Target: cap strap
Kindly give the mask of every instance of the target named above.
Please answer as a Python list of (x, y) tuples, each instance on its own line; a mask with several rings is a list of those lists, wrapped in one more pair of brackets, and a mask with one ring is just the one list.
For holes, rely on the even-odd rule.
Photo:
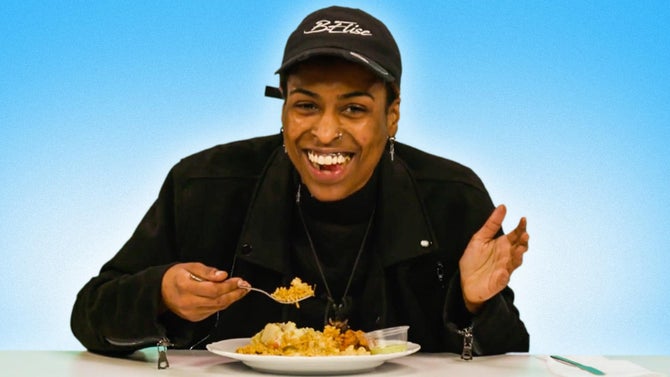
[(267, 86), (265, 88), (265, 96), (268, 97), (280, 99), (284, 99), (282, 93), (279, 88), (275, 87)]

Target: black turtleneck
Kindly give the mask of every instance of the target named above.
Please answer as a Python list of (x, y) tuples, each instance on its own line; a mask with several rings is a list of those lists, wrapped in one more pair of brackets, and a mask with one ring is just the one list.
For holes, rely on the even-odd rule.
[[(375, 173), (365, 186), (353, 194), (341, 200), (326, 202), (322, 202), (312, 197), (305, 185), (300, 185), (300, 203), (296, 204), (292, 227), (292, 262), (294, 274), (307, 283), (316, 285), (316, 298), (303, 301), (297, 314), (301, 325), (317, 328), (323, 328), (326, 305), (328, 301), (328, 293), (317, 264), (320, 263), (324, 276), (332, 294), (332, 298), (337, 304), (341, 304), (345, 289), (353, 271), (353, 279), (347, 295), (352, 298), (355, 312), (356, 300), (361, 288), (370, 258), (366, 245), (362, 244), (367, 229), (373, 215), (377, 199), (377, 174)], [(310, 245), (298, 210), (301, 210), (307, 228), (313, 242), (314, 251)], [(363, 250), (355, 270), (352, 271), (361, 246)], [(351, 313), (350, 324), (354, 325), (355, 313)], [(367, 236), (366, 244), (373, 238), (371, 234)]]

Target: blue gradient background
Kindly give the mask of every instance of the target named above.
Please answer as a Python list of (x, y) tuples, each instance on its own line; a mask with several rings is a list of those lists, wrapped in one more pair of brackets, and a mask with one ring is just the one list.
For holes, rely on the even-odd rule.
[[(531, 353), (666, 354), (670, 351), (670, 280), (668, 256), (670, 152), (670, 1), (512, 1), (434, 2), (341, 1), (367, 10), (386, 22), (402, 48), (404, 68), (399, 140), (470, 166), (481, 176), (496, 203), (508, 204), (506, 228), (511, 230), (520, 216), (528, 216), (532, 247), (511, 281), (520, 311), (531, 334)], [(286, 37), (308, 12), (332, 2), (306, 1), (194, 1), (156, 1), (5, 1), (0, 4), (0, 249), (0, 349), (82, 349), (69, 330), (70, 308), (79, 289), (122, 246), (154, 199), (169, 168), (182, 157), (218, 143), (278, 132), (281, 101), (263, 97), (264, 86), (278, 82), (273, 70), (278, 67)]]

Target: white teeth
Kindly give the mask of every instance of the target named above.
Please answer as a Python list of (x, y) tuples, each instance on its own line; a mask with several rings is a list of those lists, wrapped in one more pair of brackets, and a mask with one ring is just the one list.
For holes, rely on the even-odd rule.
[(312, 151), (308, 151), (308, 158), (310, 162), (320, 165), (326, 165), (343, 164), (351, 159), (351, 155), (347, 154), (339, 153), (333, 153), (324, 155), (322, 154), (317, 154)]

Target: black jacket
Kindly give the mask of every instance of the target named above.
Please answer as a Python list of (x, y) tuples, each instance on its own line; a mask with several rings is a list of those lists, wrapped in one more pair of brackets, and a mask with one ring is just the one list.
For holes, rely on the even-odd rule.
[[(125, 245), (78, 294), (71, 318), (72, 332), (88, 350), (110, 354), (124, 354), (154, 343), (161, 337), (168, 337), (177, 348), (203, 348), (205, 344), (221, 339), (252, 336), (270, 322), (281, 322), (294, 319), (295, 307), (275, 304), (260, 295), (250, 295), (208, 319), (193, 324), (171, 313), (161, 314), (161, 280), (165, 271), (175, 263), (196, 261), (228, 271), (270, 291), (291, 280), (289, 229), (295, 190), (293, 166), (283, 151), (281, 137), (276, 135), (240, 141), (215, 147), (187, 157), (173, 167), (163, 185), (157, 199)], [(481, 181), (469, 168), (396, 142), (394, 162), (384, 154), (379, 167), (379, 194), (373, 239), (375, 262), (369, 264), (360, 317), (365, 319), (356, 327), (365, 330), (403, 324), (410, 325), (409, 339), (428, 352), (461, 352), (463, 340), (456, 330), (472, 323), (476, 354), (492, 354), (528, 350), (529, 336), (513, 302), (513, 292), (508, 287), (488, 301), (478, 316), (472, 317), (465, 308), (461, 293), (458, 262), (470, 238), (483, 224), (494, 208), (491, 200)]]

